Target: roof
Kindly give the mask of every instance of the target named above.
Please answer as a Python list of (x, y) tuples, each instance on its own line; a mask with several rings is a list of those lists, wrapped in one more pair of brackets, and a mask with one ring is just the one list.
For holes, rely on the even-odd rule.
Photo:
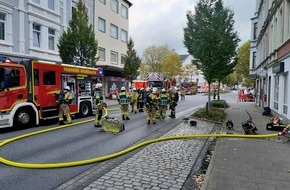
[(189, 55), (190, 54), (187, 54), (183, 55), (179, 55), (181, 63), (182, 62), (186, 61), (185, 60)]

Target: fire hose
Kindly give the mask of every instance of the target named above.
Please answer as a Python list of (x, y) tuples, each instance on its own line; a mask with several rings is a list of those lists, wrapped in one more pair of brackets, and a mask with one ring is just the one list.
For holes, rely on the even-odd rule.
[[(271, 138), (279, 136), (277, 133), (273, 133), (274, 134), (254, 135), (230, 134), (195, 134), (185, 135), (167, 136), (148, 140), (124, 149), (118, 152), (117, 152), (103, 156), (82, 160), (68, 162), (50, 163), (27, 163), (14, 161), (6, 159), (0, 155), (0, 163), (15, 167), (23, 168), (38, 169), (46, 169), (59, 168), (72, 167), (90, 164), (107, 160), (118, 157), (125, 154), (142, 147), (150, 144), (170, 140), (190, 139), (199, 138), (207, 138), (211, 137), (224, 138), (249, 138), (253, 139), (260, 138)], [(89, 120), (81, 121), (75, 123), (43, 130), (17, 136), (0, 142), (0, 148), (12, 142), (25, 138), (55, 130), (57, 130), (76, 125), (91, 122), (95, 119), (91, 119)], [(108, 109), (104, 108), (105, 114), (101, 117), (106, 117)]]

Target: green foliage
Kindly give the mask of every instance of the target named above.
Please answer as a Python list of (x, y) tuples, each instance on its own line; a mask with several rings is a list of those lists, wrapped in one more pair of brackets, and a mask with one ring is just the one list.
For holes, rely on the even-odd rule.
[[(221, 79), (232, 73), (236, 64), (236, 50), (239, 40), (237, 33), (233, 31), (234, 27), (233, 13), (229, 9), (224, 7), (222, 0), (210, 1), (212, 0), (199, 0), (195, 8), (195, 15), (189, 11), (187, 14), (187, 26), (184, 30), (184, 43), (189, 53), (198, 60), (193, 63), (202, 71), (204, 76), (210, 87), (211, 83), (216, 80), (220, 83)], [(209, 100), (210, 102), (210, 95)]]
[(143, 56), (144, 64), (147, 66), (143, 68), (146, 69), (146, 72), (162, 72), (162, 64), (164, 60), (167, 56), (169, 56), (174, 53), (174, 51), (170, 49), (171, 48), (167, 45), (163, 45), (161, 46), (151, 46), (144, 50)]
[(223, 100), (212, 100), (211, 103), (211, 107), (218, 108), (228, 108), (229, 106), (227, 102)]
[(182, 70), (182, 62), (181, 62), (178, 54), (176, 53), (174, 53), (170, 55), (166, 57), (165, 57), (161, 65), (162, 71), (163, 74), (170, 78), (181, 74)]
[(236, 71), (238, 76), (241, 76), (237, 79), (241, 82), (242, 82), (242, 85), (245, 86), (250, 87), (248, 86), (253, 86), (254, 82), (254, 80), (249, 77), (249, 72), (250, 54), (250, 41), (246, 41), (238, 50), (237, 61)]
[(212, 122), (223, 122), (225, 120), (226, 114), (225, 115), (224, 109), (214, 108), (210, 108), (207, 113), (206, 110), (206, 108), (202, 108), (198, 110), (192, 115), (192, 116), (196, 118), (203, 119), (201, 120), (206, 120)]
[(140, 68), (141, 60), (137, 55), (137, 53), (134, 48), (134, 43), (131, 37), (127, 45), (128, 51), (127, 49), (127, 54), (124, 59), (124, 64), (123, 75), (131, 82), (139, 75), (138, 70)]
[(97, 56), (97, 50), (98, 46), (93, 29), (92, 25), (89, 24), (88, 13), (87, 9), (82, 1), (83, 0), (79, 0), (76, 10), (72, 11), (72, 19), (69, 24), (67, 31), (64, 31), (61, 37), (60, 37), (58, 46), (59, 50), (59, 54), (63, 62), (70, 64), (77, 65), (88, 66), (95, 67), (97, 60), (96, 54)]

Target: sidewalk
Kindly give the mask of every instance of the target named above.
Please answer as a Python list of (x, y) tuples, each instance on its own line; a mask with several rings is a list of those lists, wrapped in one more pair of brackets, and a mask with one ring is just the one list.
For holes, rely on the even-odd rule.
[[(218, 139), (203, 185), (201, 189), (208, 190), (251, 190), (255, 189), (260, 190), (275, 190), (290, 189), (290, 142), (286, 143), (277, 137), (278, 138), (266, 139)], [(261, 115), (262, 109), (249, 102), (230, 102), (230, 108), (226, 109), (227, 117), (233, 121), (234, 125), (234, 130), (230, 130), (225, 127), (223, 128), (224, 132), (233, 133), (243, 133), (241, 123), (249, 118), (245, 111), (245, 109), (249, 112), (252, 117), (254, 122), (258, 127), (258, 134), (279, 133), (276, 131), (270, 131), (266, 130), (266, 124), (269, 123), (269, 117)]]

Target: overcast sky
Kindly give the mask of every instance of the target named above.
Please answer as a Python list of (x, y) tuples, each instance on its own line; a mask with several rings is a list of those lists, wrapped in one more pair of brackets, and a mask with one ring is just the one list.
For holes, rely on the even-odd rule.
[[(194, 11), (194, 5), (199, 0), (129, 0), (133, 4), (129, 10), (129, 37), (131, 37), (135, 43), (135, 48), (139, 56), (143, 56), (143, 51), (150, 46), (154, 45), (158, 46), (167, 44), (179, 54), (188, 54), (183, 42), (183, 29), (186, 25), (187, 21), (186, 16), (187, 11), (190, 10)], [(255, 8), (255, 0), (224, 0), (224, 5), (234, 11), (235, 29), (238, 33), (241, 40), (240, 45), (250, 39), (251, 24), (250, 19), (254, 16)]]

